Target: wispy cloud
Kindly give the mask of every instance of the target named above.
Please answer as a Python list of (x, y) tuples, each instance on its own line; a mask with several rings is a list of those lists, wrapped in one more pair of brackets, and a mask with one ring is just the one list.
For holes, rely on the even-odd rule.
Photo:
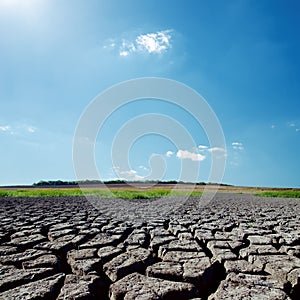
[(167, 151), (166, 154), (167, 157), (171, 157), (174, 153), (173, 151)]
[(242, 162), (242, 158), (244, 154), (244, 146), (242, 142), (234, 141), (236, 142), (232, 142), (231, 145), (233, 150), (230, 157), (230, 165), (234, 167), (239, 167), (241, 162)]
[(211, 153), (211, 154), (215, 156), (213, 157), (219, 159), (227, 157), (227, 152), (225, 148), (221, 147), (210, 147), (212, 148), (208, 148), (207, 151)]
[(230, 165), (234, 167), (238, 167), (239, 165), (240, 164), (236, 161), (232, 160), (231, 162), (230, 160)]
[(290, 130), (298, 132), (300, 131), (300, 121), (298, 120), (295, 120), (291, 121), (286, 121), (276, 124), (269, 125), (271, 129), (275, 129), (275, 128), (279, 130)]
[(226, 150), (224, 148), (220, 147), (213, 147), (208, 149), (206, 149), (210, 152), (225, 152)]
[(124, 40), (122, 40), (122, 43), (119, 49), (119, 55), (125, 57), (137, 51), (137, 49), (134, 44), (134, 43)]
[(130, 39), (124, 39), (124, 38), (120, 40), (116, 39), (110, 39), (105, 43), (104, 47), (105, 49), (117, 51), (119, 56), (126, 57), (135, 54), (162, 54), (169, 50), (172, 46), (172, 40), (174, 31), (170, 29), (160, 31), (143, 34), (137, 35)]
[(0, 126), (0, 131), (5, 132), (10, 132), (11, 130), (11, 126), (7, 125), (4, 125)]
[(232, 142), (232, 148), (235, 150), (244, 150), (244, 147), (242, 143), (240, 142)]
[(150, 170), (146, 167), (142, 165), (141, 164), (138, 168), (144, 171), (148, 171)]
[(300, 124), (298, 120), (297, 121), (293, 121), (287, 122), (287, 126), (291, 129), (297, 131), (295, 132), (299, 132), (300, 130), (299, 125), (300, 127)]
[(0, 125), (0, 132), (4, 133), (8, 133), (12, 135), (22, 135), (28, 133), (32, 134), (36, 132), (37, 130), (37, 128), (33, 126), (24, 124), (16, 124), (12, 125)]
[(198, 148), (201, 153), (208, 153), (206, 152), (212, 153), (217, 155), (217, 158), (221, 158), (228, 155), (227, 154), (226, 149), (222, 147), (211, 147), (204, 145), (199, 145)]
[(35, 133), (36, 132), (36, 128), (32, 126), (27, 126), (27, 128), (26, 128), (29, 133)]
[(203, 161), (206, 157), (207, 156), (197, 153), (190, 152), (186, 150), (178, 150), (176, 154), (176, 157), (180, 159), (189, 159), (193, 161)]

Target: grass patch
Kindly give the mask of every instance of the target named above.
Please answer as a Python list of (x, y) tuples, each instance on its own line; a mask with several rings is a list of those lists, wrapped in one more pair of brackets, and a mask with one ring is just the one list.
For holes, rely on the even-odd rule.
[(264, 192), (256, 194), (255, 195), (255, 196), (268, 197), (274, 197), (291, 198), (300, 198), (300, 191), (296, 191), (292, 190), (291, 191), (285, 190), (287, 191), (274, 191)]
[(81, 190), (79, 189), (29, 189), (27, 190), (0, 190), (0, 197), (54, 197), (73, 196), (82, 196), (83, 194)]
[(0, 197), (62, 197), (85, 196), (83, 195), (91, 196), (95, 196), (103, 198), (111, 198), (134, 199), (150, 199), (171, 196), (201, 196), (202, 192), (193, 191), (191, 194), (190, 191), (176, 190), (175, 191), (162, 189), (141, 191), (137, 190), (105, 190), (85, 189), (84, 192), (79, 188), (69, 189), (39, 189), (17, 190), (0, 190)]

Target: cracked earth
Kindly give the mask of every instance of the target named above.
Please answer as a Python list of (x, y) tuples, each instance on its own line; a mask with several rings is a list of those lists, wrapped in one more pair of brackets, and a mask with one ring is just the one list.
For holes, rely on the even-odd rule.
[[(220, 193), (205, 207), (199, 207), (200, 198), (192, 197), (175, 212), (166, 213), (160, 206), (147, 206), (147, 200), (121, 201), (114, 199), (93, 200), (87, 201), (84, 197), (54, 198), (0, 198), (0, 299), (198, 299), (299, 299), (300, 291), (300, 199), (260, 198), (245, 194)], [(166, 206), (171, 203), (166, 201)]]

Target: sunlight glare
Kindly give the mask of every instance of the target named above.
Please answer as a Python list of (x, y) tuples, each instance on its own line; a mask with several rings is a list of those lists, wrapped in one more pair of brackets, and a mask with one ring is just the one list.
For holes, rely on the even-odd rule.
[(37, 0), (0, 0), (0, 8), (4, 7), (12, 9), (22, 8), (30, 8), (35, 6), (38, 2)]
[(14, 18), (18, 18), (18, 20), (22, 20), (26, 19), (27, 24), (33, 24), (36, 20), (40, 16), (42, 11), (44, 11), (46, 2), (48, 1), (36, 0), (0, 0), (0, 15), (2, 14), (7, 17)]

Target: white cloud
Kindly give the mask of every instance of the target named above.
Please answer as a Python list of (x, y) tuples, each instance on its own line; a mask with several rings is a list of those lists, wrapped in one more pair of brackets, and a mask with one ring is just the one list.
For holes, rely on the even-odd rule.
[(7, 125), (3, 125), (5, 126), (0, 126), (0, 131), (5, 132), (11, 131), (11, 126)]
[(300, 128), (298, 128), (297, 127), (296, 132), (300, 131)]
[(244, 147), (242, 143), (240, 142), (233, 142), (232, 144), (232, 148), (235, 150), (244, 150)]
[(161, 54), (167, 51), (172, 47), (172, 43), (171, 43), (173, 35), (173, 30), (165, 30), (149, 33), (137, 35), (130, 39), (122, 39), (118, 41), (117, 39), (108, 39), (103, 47), (103, 49), (110, 51), (117, 51), (119, 56), (124, 57), (129, 56), (133, 54), (144, 54), (142, 53), (151, 54)]
[(122, 42), (122, 43), (119, 49), (119, 55), (125, 57), (131, 54), (132, 53), (136, 52), (137, 49), (136, 48), (134, 44), (134, 43), (127, 41), (123, 39)]
[(177, 151), (176, 156), (180, 159), (191, 159), (193, 161), (202, 161), (207, 157), (205, 156), (197, 153), (193, 153), (186, 150), (178, 150), (178, 153)]
[(125, 57), (129, 55), (129, 52), (127, 51), (120, 51), (119, 55), (120, 53), (120, 57), (121, 56)]
[(145, 51), (149, 53), (155, 53), (159, 54), (164, 52), (170, 48), (171, 46), (171, 41), (172, 35), (171, 37), (172, 30), (166, 30), (162, 31), (159, 31), (155, 33), (150, 33), (142, 35), (137, 36), (135, 40), (137, 47), (140, 51)]
[(198, 148), (200, 149), (204, 149), (202, 150), (207, 149), (208, 149), (208, 146), (203, 145), (199, 145)]
[(211, 147), (213, 148), (209, 148), (208, 151), (211, 152), (225, 152), (225, 149), (220, 147)]
[(174, 153), (173, 151), (167, 151), (166, 154), (167, 157), (171, 157)]
[(271, 126), (271, 129), (274, 129), (276, 127), (273, 123)]
[(133, 170), (134, 169), (128, 170), (121, 170), (120, 167), (114, 167), (114, 170), (121, 179), (128, 180), (142, 180), (144, 177), (137, 174), (137, 171)]
[(31, 126), (28, 126), (27, 129), (28, 132), (31, 133), (35, 133), (36, 132), (36, 128)]

